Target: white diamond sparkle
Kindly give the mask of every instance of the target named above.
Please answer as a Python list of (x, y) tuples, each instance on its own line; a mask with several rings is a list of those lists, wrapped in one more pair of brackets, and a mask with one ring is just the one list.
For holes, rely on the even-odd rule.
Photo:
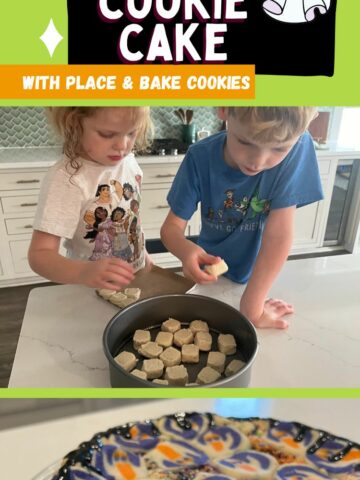
[(49, 23), (45, 31), (40, 38), (40, 40), (44, 43), (48, 50), (51, 57), (52, 57), (54, 52), (56, 48), (63, 38), (60, 34), (56, 28), (52, 19), (50, 19)]

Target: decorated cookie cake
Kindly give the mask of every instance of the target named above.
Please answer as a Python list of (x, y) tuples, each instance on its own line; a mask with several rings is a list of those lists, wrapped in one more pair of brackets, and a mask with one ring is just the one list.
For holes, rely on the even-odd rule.
[(325, 479), (360, 480), (360, 445), (356, 443), (296, 422), (288, 422), (271, 419), (251, 418), (247, 419), (227, 418), (208, 413), (178, 413), (153, 420), (122, 425), (96, 434), (65, 457), (59, 470), (51, 480), (136, 480), (140, 479), (159, 480), (230, 480), (234, 479), (257, 480), (267, 479), (282, 480), (321, 480)]

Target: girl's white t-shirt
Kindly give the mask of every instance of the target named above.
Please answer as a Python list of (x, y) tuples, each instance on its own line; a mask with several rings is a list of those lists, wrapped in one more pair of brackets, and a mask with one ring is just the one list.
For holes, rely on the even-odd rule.
[(140, 219), (142, 172), (133, 154), (129, 154), (117, 166), (109, 167), (81, 158), (76, 160), (82, 165), (75, 174), (68, 163), (68, 159), (64, 157), (49, 170), (42, 183), (37, 211), (34, 223), (34, 229), (66, 239), (65, 244), (69, 258), (95, 260), (106, 257), (114, 256), (130, 262), (136, 271), (145, 266), (145, 241)]

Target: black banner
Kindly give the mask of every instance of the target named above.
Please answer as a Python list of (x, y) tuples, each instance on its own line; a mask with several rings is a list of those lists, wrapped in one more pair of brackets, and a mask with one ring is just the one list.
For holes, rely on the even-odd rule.
[[(202, 64), (206, 63), (237, 64), (255, 64), (257, 74), (313, 76), (318, 75), (333, 76), (334, 70), (336, 0), (123, 0), (68, 0), (68, 64), (126, 64), (163, 63)], [(176, 14), (165, 20), (158, 12), (171, 12), (171, 7)], [(185, 19), (185, 4), (190, 18)], [(149, 12), (141, 18), (147, 7)], [(135, 11), (137, 19), (131, 14)], [(176, 5), (181, 5), (177, 12)]]

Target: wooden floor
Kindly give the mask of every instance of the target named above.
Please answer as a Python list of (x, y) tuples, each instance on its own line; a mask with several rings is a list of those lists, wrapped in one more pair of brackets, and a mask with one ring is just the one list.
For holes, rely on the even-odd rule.
[(0, 288), (0, 387), (7, 387), (15, 354), (24, 314), (29, 293), (33, 288), (37, 288), (52, 285), (51, 282), (31, 285), (5, 288)]

